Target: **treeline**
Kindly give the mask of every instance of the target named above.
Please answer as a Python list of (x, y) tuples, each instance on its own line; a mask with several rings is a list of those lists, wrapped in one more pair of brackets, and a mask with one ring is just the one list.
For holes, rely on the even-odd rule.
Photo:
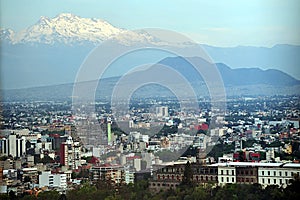
[(112, 200), (159, 200), (163, 199), (168, 200), (224, 200), (232, 199), (241, 200), (279, 200), (300, 199), (300, 180), (298, 176), (285, 188), (275, 186), (268, 186), (265, 188), (258, 184), (252, 184), (248, 185), (244, 184), (228, 184), (222, 187), (219, 186), (215, 187), (209, 184), (205, 186), (196, 186), (192, 185), (188, 182), (182, 183), (178, 188), (156, 193), (149, 190), (147, 181), (140, 181), (135, 184), (124, 185), (117, 187), (113, 186), (108, 182), (99, 182), (92, 185), (87, 182), (77, 188), (70, 190), (65, 194), (61, 195), (57, 191), (40, 192), (37, 196), (31, 195), (26, 195), (22, 197), (17, 197), (12, 194), (5, 195), (1, 195), (0, 199), (16, 199), (37, 200), (41, 199), (46, 200), (66, 200)]

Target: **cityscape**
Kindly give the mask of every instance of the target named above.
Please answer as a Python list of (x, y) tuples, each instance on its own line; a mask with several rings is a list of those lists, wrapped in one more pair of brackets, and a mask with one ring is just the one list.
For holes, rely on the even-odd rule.
[[(221, 3), (200, 1), (185, 3), (175, 0), (172, 6), (165, 2), (146, 3), (142, 5), (135, 2), (130, 3), (74, 2), (64, 1), (59, 7), (56, 0), (30, 4), (33, 8), (13, 0), (0, 3), (1, 20), (0, 51), (0, 199), (55, 199), (59, 200), (94, 199), (114, 200), (123, 199), (219, 199), (300, 199), (300, 76), (298, 68), (300, 48), (298, 20), (294, 19), (298, 14), (299, 3), (292, 0), (285, 3), (269, 0), (264, 3), (254, 1), (245, 5), (235, 2)], [(20, 12), (21, 17), (12, 15), (12, 11)], [(24, 13), (25, 6), (30, 12)], [(278, 15), (280, 6), (282, 15)]]
[[(233, 184), (260, 184), (264, 187), (275, 185), (286, 188), (294, 177), (300, 173), (299, 124), (299, 96), (275, 96), (273, 97), (245, 98), (241, 97), (229, 98), (227, 104), (228, 108), (224, 117), (217, 119), (223, 126), (210, 130), (211, 119), (211, 111), (204, 106), (208, 103), (202, 103), (203, 109), (198, 113), (187, 113), (179, 112), (174, 102), (169, 99), (162, 101), (152, 114), (147, 107), (136, 102), (127, 115), (127, 133), (118, 128), (116, 121), (107, 110), (105, 105), (98, 104), (97, 110), (102, 110), (95, 116), (101, 127), (102, 134), (98, 135), (102, 144), (92, 145), (91, 141), (86, 146), (85, 137), (93, 131), (90, 126), (86, 125), (88, 120), (82, 116), (74, 116), (71, 111), (71, 106), (70, 102), (9, 102), (3, 102), (3, 107), (1, 123), (2, 134), (1, 145), (1, 178), (2, 190), (15, 191), (18, 195), (26, 193), (31, 194), (46, 190), (53, 190), (65, 193), (69, 190), (73, 190), (85, 182), (96, 184), (99, 180), (109, 182), (116, 187), (122, 184), (133, 184), (138, 181), (148, 179), (150, 190), (158, 192), (164, 190), (179, 187), (183, 179), (186, 166), (189, 162), (193, 172), (191, 180), (198, 184), (204, 185), (209, 184), (216, 185)], [(158, 123), (164, 126), (158, 133), (153, 135), (149, 133), (151, 127)], [(153, 98), (142, 101), (158, 104)], [(213, 146), (211, 151), (206, 154), (207, 146)], [(218, 140), (211, 140), (212, 136), (217, 136)]]

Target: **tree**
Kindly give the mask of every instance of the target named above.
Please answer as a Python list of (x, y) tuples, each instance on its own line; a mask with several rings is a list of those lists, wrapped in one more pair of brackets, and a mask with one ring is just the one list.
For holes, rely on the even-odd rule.
[(37, 199), (40, 200), (57, 200), (61, 197), (60, 196), (59, 192), (55, 191), (43, 191), (45, 192), (41, 192), (37, 195)]
[(190, 187), (194, 185), (193, 180), (193, 170), (189, 161), (188, 161), (185, 166), (183, 178), (181, 184), (181, 186), (185, 186)]
[(12, 200), (17, 199), (17, 197), (14, 191), (10, 190), (9, 195), (9, 199)]
[(25, 176), (24, 179), (25, 184), (27, 182), (31, 182), (31, 178), (29, 176)]
[(297, 173), (294, 177), (294, 179), (290, 181), (290, 183), (286, 188), (284, 191), (285, 195), (285, 198), (288, 199), (300, 199), (300, 195), (299, 191), (300, 185), (300, 178), (298, 174)]

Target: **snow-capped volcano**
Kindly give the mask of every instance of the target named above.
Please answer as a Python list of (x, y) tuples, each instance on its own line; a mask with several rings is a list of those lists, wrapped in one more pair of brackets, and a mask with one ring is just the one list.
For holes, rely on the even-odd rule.
[[(47, 17), (42, 16), (37, 23), (19, 32), (15, 32), (10, 29), (1, 29), (1, 33), (0, 37), (1, 41), (6, 41), (12, 44), (47, 44), (51, 45), (55, 44), (78, 45), (88, 43), (98, 44), (108, 39), (112, 39), (123, 45), (142, 44), (162, 45), (171, 44), (170, 42), (153, 35), (144, 30), (136, 31), (127, 30), (115, 27), (109, 23), (101, 19), (91, 18), (84, 18), (68, 13), (62, 13), (51, 19)], [(171, 45), (176, 45), (177, 41), (176, 42)]]
[(58, 42), (67, 44), (78, 43), (86, 41), (98, 43), (113, 37), (127, 30), (117, 28), (105, 21), (100, 19), (90, 18), (82, 18), (72, 14), (67, 14), (63, 13), (51, 19), (47, 17), (41, 17), (37, 23), (30, 27), (15, 34), (12, 30), (6, 29), (1, 31), (1, 40), (9, 40), (12, 44), (23, 43), (32, 43), (53, 44)]

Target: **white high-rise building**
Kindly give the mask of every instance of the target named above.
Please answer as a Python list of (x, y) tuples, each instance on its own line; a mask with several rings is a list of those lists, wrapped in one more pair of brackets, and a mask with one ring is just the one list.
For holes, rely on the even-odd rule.
[(169, 115), (168, 111), (168, 107), (166, 106), (161, 106), (156, 108), (156, 113), (157, 117), (168, 117)]
[(4, 155), (8, 156), (10, 155), (14, 157), (20, 157), (26, 153), (26, 140), (24, 136), (20, 137), (14, 134), (11, 134), (7, 137), (9, 138), (4, 138), (0, 140), (1, 144), (1, 154)]

